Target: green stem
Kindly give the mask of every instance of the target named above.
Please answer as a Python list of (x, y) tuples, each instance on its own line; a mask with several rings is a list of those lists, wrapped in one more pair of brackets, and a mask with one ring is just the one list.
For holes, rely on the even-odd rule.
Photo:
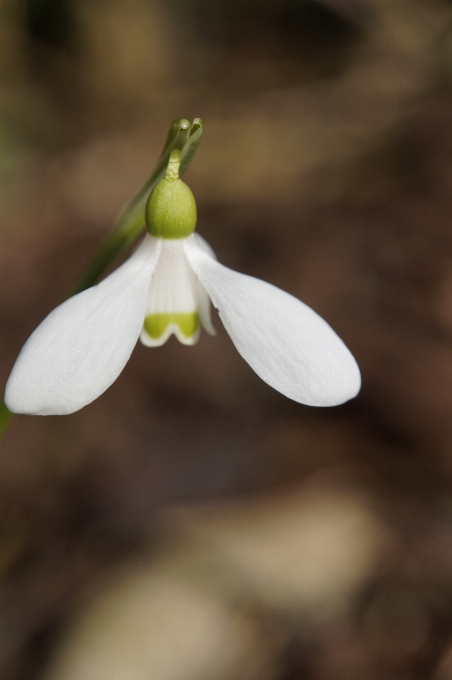
[[(164, 147), (155, 169), (149, 178), (123, 211), (110, 233), (106, 236), (92, 259), (73, 286), (68, 296), (68, 298), (94, 285), (99, 278), (112, 261), (122, 253), (141, 233), (145, 226), (145, 209), (148, 198), (155, 185), (164, 177), (172, 150), (177, 148), (180, 152), (180, 176), (184, 173), (191, 161), (199, 145), (204, 131), (204, 127), (201, 119), (197, 118), (191, 123), (186, 119), (182, 118), (172, 121)], [(7, 408), (4, 401), (0, 405), (0, 440), (6, 430), (14, 415)]]

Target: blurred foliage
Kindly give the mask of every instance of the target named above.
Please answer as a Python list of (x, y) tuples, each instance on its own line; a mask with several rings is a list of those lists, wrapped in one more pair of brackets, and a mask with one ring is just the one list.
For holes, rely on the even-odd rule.
[(73, 49), (77, 32), (77, 14), (75, 10), (74, 3), (69, 0), (24, 0), (24, 25), (25, 31), (31, 42), (48, 48), (69, 51)]

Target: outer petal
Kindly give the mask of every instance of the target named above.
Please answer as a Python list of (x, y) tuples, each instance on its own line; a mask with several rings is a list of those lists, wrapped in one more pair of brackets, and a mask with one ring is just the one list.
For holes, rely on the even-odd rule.
[[(216, 331), (212, 323), (210, 305), (210, 299), (208, 294), (198, 277), (199, 297), (199, 309), (201, 321), (204, 329), (211, 335), (216, 335)], [(200, 235), (196, 233), (195, 241), (200, 248), (208, 255), (215, 260), (217, 260), (215, 252), (204, 238)]]
[(194, 234), (186, 240), (185, 251), (190, 264), (208, 293), (237, 349), (242, 356), (263, 380), (286, 396), (300, 403), (316, 406), (331, 406), (340, 404), (357, 395), (361, 384), (359, 368), (350, 351), (327, 323), (310, 308), (291, 295), (261, 280), (232, 271), (212, 259), (198, 243)]
[(210, 299), (205, 289), (197, 278), (198, 290), (198, 303), (199, 313), (202, 325), (206, 332), (212, 335), (216, 335), (216, 331), (213, 325), (211, 318), (211, 312)]
[(13, 412), (40, 415), (60, 415), (74, 412), (91, 402), (103, 393), (119, 375), (128, 360), (140, 333), (143, 322), (147, 292), (153, 272), (157, 264), (161, 246), (160, 240), (146, 236), (142, 244), (126, 262), (99, 284), (69, 299), (50, 313), (32, 334), (24, 346), (14, 366), (6, 387), (5, 396), (6, 405)]

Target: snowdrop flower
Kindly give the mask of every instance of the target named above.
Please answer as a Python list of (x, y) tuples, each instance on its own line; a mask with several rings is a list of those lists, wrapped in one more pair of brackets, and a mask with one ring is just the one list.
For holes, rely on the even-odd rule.
[(193, 345), (198, 341), (201, 325), (210, 335), (215, 333), (210, 317), (210, 300), (218, 310), (221, 320), (240, 354), (266, 383), (293, 400), (307, 405), (328, 406), (340, 404), (354, 397), (360, 389), (360, 374), (356, 361), (342, 341), (325, 321), (301, 301), (270, 284), (232, 270), (218, 263), (212, 250), (201, 237), (193, 233), (196, 225), (196, 204), (190, 189), (179, 178), (179, 152), (172, 152), (166, 177), (157, 184), (147, 204), (146, 217), (148, 233), (141, 244), (127, 261), (100, 283), (67, 300), (48, 315), (28, 339), (14, 366), (6, 387), (5, 402), (11, 412), (41, 415), (68, 414), (77, 411), (97, 398), (116, 380), (127, 362), (138, 339), (147, 347), (161, 346), (173, 333), (182, 344)]

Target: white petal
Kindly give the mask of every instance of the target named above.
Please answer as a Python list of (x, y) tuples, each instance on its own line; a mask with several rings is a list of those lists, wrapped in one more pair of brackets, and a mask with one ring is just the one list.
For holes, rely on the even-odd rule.
[(127, 362), (138, 338), (143, 322), (146, 298), (150, 280), (157, 264), (161, 245), (160, 240), (146, 236), (142, 244), (126, 262), (99, 284), (71, 298), (52, 311), (28, 339), (14, 366), (6, 387), (5, 398), (8, 407), (12, 412), (40, 415), (57, 415), (71, 413), (78, 410), (98, 397), (114, 382)]
[(198, 286), (198, 298), (199, 314), (202, 326), (208, 334), (212, 335), (216, 335), (216, 331), (212, 323), (211, 316), (211, 310), (210, 299), (205, 289), (199, 280), (197, 278)]
[(210, 257), (216, 260), (217, 260), (216, 254), (213, 249), (210, 245), (200, 234), (196, 234), (196, 239), (197, 243), (201, 249), (205, 251)]
[(194, 235), (185, 240), (185, 251), (190, 264), (208, 293), (237, 349), (242, 356), (263, 380), (287, 397), (304, 404), (319, 406), (331, 406), (340, 404), (357, 395), (361, 384), (359, 368), (350, 351), (327, 323), (311, 309), (294, 297), (270, 284), (249, 276), (232, 271), (209, 257)]
[[(210, 297), (199, 280), (198, 279), (199, 293), (199, 312), (202, 325), (205, 330), (211, 335), (216, 335), (216, 331), (212, 323), (211, 318)], [(216, 260), (216, 255), (214, 251), (205, 239), (201, 235), (197, 234), (196, 237), (199, 246), (212, 258)]]
[(145, 325), (140, 336), (141, 341), (147, 346), (161, 346), (173, 332), (181, 343), (189, 345), (194, 345), (198, 341), (200, 331), (199, 320), (199, 283), (186, 258), (183, 247), (183, 239), (163, 239), (162, 244), (161, 255), (149, 288), (145, 314)]

